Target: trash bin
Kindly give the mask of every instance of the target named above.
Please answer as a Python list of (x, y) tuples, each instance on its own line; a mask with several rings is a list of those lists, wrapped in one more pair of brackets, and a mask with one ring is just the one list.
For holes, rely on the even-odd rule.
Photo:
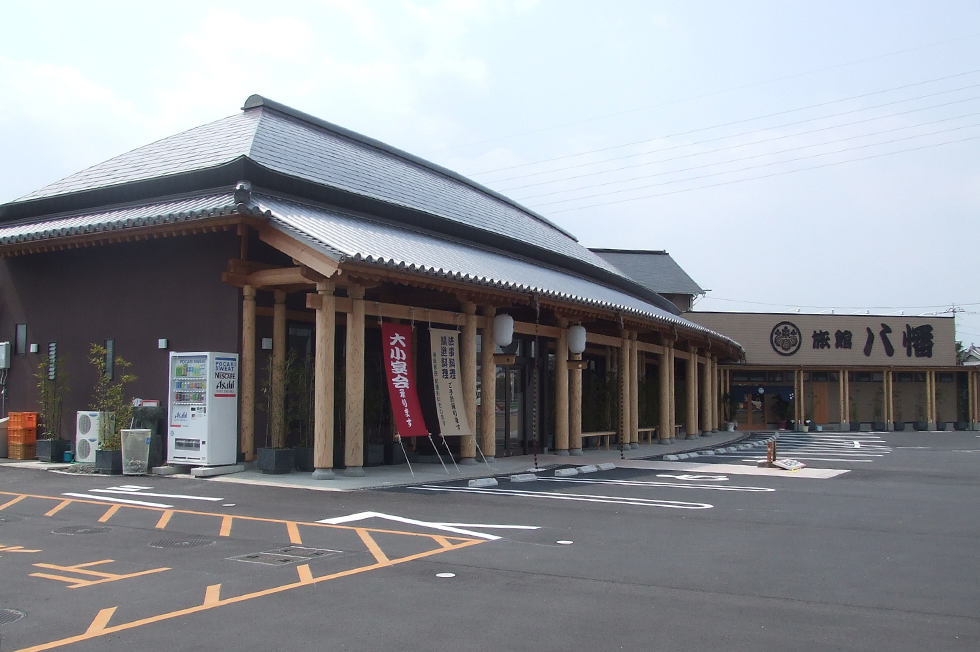
[(149, 455), (151, 444), (151, 430), (143, 427), (138, 429), (123, 429), (121, 433), (122, 469), (124, 475), (146, 475), (149, 470)]
[(166, 430), (161, 428), (161, 423), (166, 420), (166, 408), (162, 406), (134, 406), (132, 428), (151, 429), (151, 438), (148, 462), (148, 469), (163, 465), (166, 455)]

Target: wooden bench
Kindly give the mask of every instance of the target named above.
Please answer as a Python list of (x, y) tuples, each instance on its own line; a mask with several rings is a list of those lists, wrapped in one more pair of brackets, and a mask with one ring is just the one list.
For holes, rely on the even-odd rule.
[(605, 447), (605, 450), (609, 450), (610, 446), (610, 437), (618, 433), (615, 431), (601, 431), (595, 432), (582, 433), (582, 439), (584, 443), (586, 439), (596, 437), (596, 449)]
[(652, 444), (656, 436), (658, 429), (657, 427), (652, 427), (648, 428), (638, 428), (638, 438), (641, 443), (643, 443), (645, 438), (647, 444)]

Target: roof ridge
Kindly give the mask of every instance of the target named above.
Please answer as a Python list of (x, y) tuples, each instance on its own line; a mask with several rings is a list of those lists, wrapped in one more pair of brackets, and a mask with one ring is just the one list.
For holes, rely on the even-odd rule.
[(575, 235), (538, 213), (518, 203), (512, 199), (462, 175), (449, 169), (378, 140), (256, 94), (252, 94), (247, 99), (241, 110), (246, 111), (259, 108), (272, 110), (294, 118), (319, 128), (324, 129), (346, 138), (365, 144), (442, 175), (463, 183), (499, 201), (506, 203), (563, 234), (574, 241), (579, 242)]

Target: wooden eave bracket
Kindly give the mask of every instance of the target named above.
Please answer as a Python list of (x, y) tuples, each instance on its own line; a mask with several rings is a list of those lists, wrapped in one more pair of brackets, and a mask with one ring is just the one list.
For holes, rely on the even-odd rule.
[[(320, 275), (319, 281), (330, 277), (338, 272), (340, 261), (333, 258), (285, 233), (267, 225), (258, 228), (259, 238), (264, 242), (302, 264), (298, 269), (308, 268)], [(308, 277), (303, 276), (307, 283), (312, 282)]]

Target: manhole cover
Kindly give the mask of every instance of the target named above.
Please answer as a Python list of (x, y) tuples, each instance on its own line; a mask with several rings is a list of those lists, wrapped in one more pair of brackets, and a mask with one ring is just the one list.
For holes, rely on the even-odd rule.
[(0, 626), (15, 622), (25, 617), (25, 613), (11, 609), (0, 609)]
[(308, 548), (296, 546), (292, 546), (284, 548), (236, 556), (227, 559), (273, 566), (282, 566), (302, 562), (331, 555), (340, 554), (338, 550)]
[(52, 532), (57, 534), (74, 535), (93, 534), (109, 532), (112, 528), (97, 526), (67, 526), (53, 530)]
[(153, 542), (148, 546), (161, 549), (180, 549), (205, 546), (213, 544), (213, 540), (202, 538), (189, 538), (187, 539), (170, 539)]

